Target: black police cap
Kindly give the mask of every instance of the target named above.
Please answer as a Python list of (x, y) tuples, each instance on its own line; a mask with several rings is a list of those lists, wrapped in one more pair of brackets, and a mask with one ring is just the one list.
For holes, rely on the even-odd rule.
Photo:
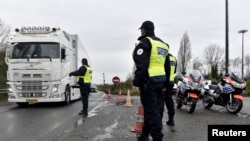
[(149, 29), (154, 30), (154, 25), (152, 21), (146, 20), (148, 21), (144, 21), (139, 29)]

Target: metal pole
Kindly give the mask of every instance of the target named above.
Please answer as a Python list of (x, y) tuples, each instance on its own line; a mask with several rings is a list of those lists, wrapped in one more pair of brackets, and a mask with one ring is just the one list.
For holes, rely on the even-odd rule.
[(228, 64), (229, 60), (229, 48), (228, 37), (229, 39), (228, 34), (228, 0), (226, 0), (226, 9), (225, 7), (226, 11), (225, 14), (226, 12), (226, 33), (225, 33), (226, 35), (225, 44), (226, 51), (225, 54), (226, 52), (225, 57), (225, 72), (228, 73), (228, 69), (229, 63)]
[(242, 33), (242, 76), (244, 79), (244, 33), (248, 31), (249, 30), (239, 30), (238, 33)]
[(101, 73), (103, 74), (103, 85), (105, 85), (105, 73)]

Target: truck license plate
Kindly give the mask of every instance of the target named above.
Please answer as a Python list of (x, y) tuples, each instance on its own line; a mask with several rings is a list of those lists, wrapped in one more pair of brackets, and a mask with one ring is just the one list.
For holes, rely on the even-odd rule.
[(37, 103), (38, 101), (38, 99), (27, 99), (26, 102), (31, 103)]

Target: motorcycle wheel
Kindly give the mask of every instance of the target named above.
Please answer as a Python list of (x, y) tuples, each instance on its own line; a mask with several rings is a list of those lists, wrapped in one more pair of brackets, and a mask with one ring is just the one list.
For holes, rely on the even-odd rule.
[(239, 99), (233, 99), (231, 104), (230, 101), (227, 102), (226, 107), (227, 111), (230, 113), (236, 114), (237, 113), (242, 109), (243, 105), (243, 101)]
[(178, 93), (176, 98), (177, 108), (180, 109), (182, 108), (183, 104), (183, 99), (182, 94)]
[(206, 100), (204, 99), (206, 99), (205, 95), (202, 99), (202, 104), (204, 108), (209, 109), (213, 106), (213, 103)]
[(192, 113), (194, 112), (196, 107), (197, 99), (191, 98), (190, 98), (187, 103), (187, 112), (191, 114)]

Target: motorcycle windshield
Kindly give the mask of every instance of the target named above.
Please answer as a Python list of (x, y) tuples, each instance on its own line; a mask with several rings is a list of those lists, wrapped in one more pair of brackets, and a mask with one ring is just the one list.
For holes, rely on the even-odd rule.
[(202, 77), (201, 73), (197, 70), (193, 70), (190, 74), (191, 79), (192, 77), (193, 82), (198, 83), (200, 83), (200, 81), (202, 78)]
[(232, 80), (233, 80), (239, 83), (243, 83), (244, 81), (244, 80), (241, 75), (241, 73), (233, 72), (232, 72), (230, 76)]

